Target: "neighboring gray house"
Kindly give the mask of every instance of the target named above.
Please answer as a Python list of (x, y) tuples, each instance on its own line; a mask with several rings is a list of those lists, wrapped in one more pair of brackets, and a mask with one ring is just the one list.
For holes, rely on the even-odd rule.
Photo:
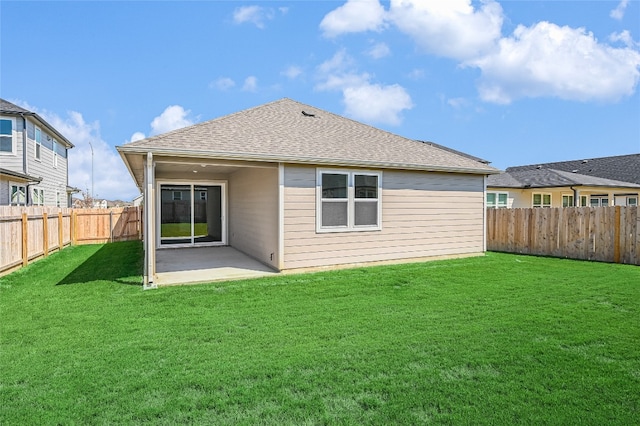
[(487, 206), (495, 208), (562, 207), (585, 206), (597, 207), (602, 206), (624, 205), (637, 206), (640, 196), (640, 154), (626, 155), (527, 165), (507, 168), (505, 172), (490, 176), (487, 181)]
[(138, 188), (144, 193), (145, 283), (154, 282), (156, 271), (156, 250), (177, 248), (171, 259), (179, 263), (181, 247), (229, 245), (278, 271), (391, 262), (401, 262), (482, 254), (485, 249), (485, 177), (499, 171), (484, 162), (431, 144), (409, 139), (288, 99), (281, 100), (167, 133), (117, 147)]
[(37, 205), (67, 207), (71, 206), (71, 193), (78, 191), (68, 186), (68, 151), (74, 145), (37, 114), (0, 98), (0, 205)]

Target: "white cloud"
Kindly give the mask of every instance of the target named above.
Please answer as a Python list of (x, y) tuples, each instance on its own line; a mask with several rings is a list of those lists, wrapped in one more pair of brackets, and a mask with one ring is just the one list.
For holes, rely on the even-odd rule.
[(468, 99), (462, 97), (459, 97), (455, 98), (451, 98), (446, 100), (447, 104), (455, 109), (461, 109), (470, 106), (471, 104)]
[(634, 92), (640, 77), (640, 52), (627, 48), (615, 48), (598, 42), (593, 35), (580, 28), (561, 27), (548, 22), (541, 22), (531, 27), (518, 26), (511, 37), (500, 39), (498, 50), (482, 58), (467, 63), (479, 67), (482, 71), (479, 89), (481, 98), (486, 101), (506, 104), (517, 98), (549, 96), (569, 100), (585, 101), (589, 100), (608, 101), (615, 101)]
[(413, 38), (415, 42), (429, 53), (460, 60), (466, 60), (477, 57), (490, 50), (501, 35), (501, 30), (503, 19), (503, 12), (501, 6), (493, 0), (485, 0), (478, 9), (474, 9), (470, 0), (427, 1), (421, 0), (392, 0), (389, 13), (390, 19), (400, 30)]
[(346, 114), (356, 119), (368, 122), (383, 123), (393, 125), (399, 125), (402, 120), (401, 113), (405, 110), (411, 109), (413, 105), (410, 96), (402, 86), (396, 84), (390, 85), (383, 85), (371, 82), (372, 76), (367, 73), (357, 72), (354, 60), (347, 54), (346, 50), (341, 49), (331, 58), (318, 67), (318, 73), (319, 83), (315, 86), (315, 90), (326, 91), (341, 91)]
[(345, 4), (330, 12), (324, 17), (320, 24), (320, 27), (325, 37), (335, 37), (347, 33), (351, 33), (367, 31), (379, 31), (383, 29), (385, 25), (385, 10), (378, 0), (348, 0)]
[[(252, 6), (243, 6), (235, 9), (233, 15), (233, 19), (236, 24), (241, 24), (247, 22), (253, 23), (258, 29), (265, 29), (265, 22), (273, 19), (275, 15), (273, 9), (261, 7), (261, 6), (254, 5)], [(282, 13), (286, 13), (286, 11), (281, 10)]]
[(229, 90), (235, 86), (235, 81), (230, 78), (226, 77), (221, 77), (216, 80), (212, 82), (209, 84), (209, 88), (218, 90), (223, 91)]
[(87, 123), (81, 113), (74, 111), (69, 111), (65, 117), (61, 117), (55, 113), (35, 108), (22, 103), (24, 107), (36, 112), (70, 141), (75, 145), (68, 152), (68, 171), (69, 185), (80, 189), (91, 191), (93, 185), (93, 192), (96, 198), (115, 200), (131, 200), (140, 193), (134, 183), (120, 156), (115, 149), (102, 139), (100, 132), (100, 125), (98, 121)]
[(128, 139), (127, 143), (145, 139), (146, 137), (144, 133), (140, 132), (136, 132), (134, 133), (133, 133), (129, 140)]
[(303, 72), (302, 68), (301, 68), (297, 66), (290, 66), (285, 69), (285, 70), (281, 72), (281, 74), (293, 80), (300, 76)]
[(418, 68), (411, 70), (407, 75), (410, 79), (417, 80), (421, 79), (425, 77), (425, 71), (422, 69), (416, 69)]
[(625, 30), (619, 33), (614, 33), (609, 36), (609, 40), (612, 42), (621, 42), (628, 47), (632, 48), (636, 46), (640, 45), (640, 43), (634, 41), (629, 31)]
[(366, 51), (366, 54), (375, 59), (379, 59), (390, 55), (391, 53), (390, 49), (387, 44), (383, 42), (379, 42), (374, 45)]
[(624, 16), (628, 2), (628, 0), (621, 0), (617, 7), (610, 12), (610, 17), (617, 20), (622, 20)]
[(256, 91), (258, 86), (257, 83), (257, 77), (254, 76), (250, 76), (245, 79), (242, 89), (243, 91), (254, 92)]
[(370, 122), (376, 122), (394, 125), (400, 125), (402, 120), (401, 115), (402, 111), (411, 109), (413, 105), (411, 98), (404, 88), (397, 84), (383, 86), (379, 84), (371, 84), (367, 82), (356, 87), (346, 87), (343, 91), (344, 100), (347, 115), (359, 120)]
[(191, 111), (189, 110), (185, 110), (181, 105), (173, 105), (167, 107), (159, 116), (155, 117), (151, 123), (152, 134), (155, 135), (167, 132), (192, 125), (194, 121), (188, 117)]

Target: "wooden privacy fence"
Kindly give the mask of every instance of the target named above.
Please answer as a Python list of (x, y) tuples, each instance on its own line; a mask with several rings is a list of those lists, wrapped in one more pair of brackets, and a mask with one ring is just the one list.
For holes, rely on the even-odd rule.
[(496, 209), (487, 209), (487, 249), (493, 251), (539, 255), (577, 259), (640, 265), (640, 219), (638, 206), (617, 206), (611, 207)]
[(20, 207), (0, 206), (0, 276), (26, 265), (30, 262), (46, 256), (69, 245), (100, 243), (141, 239), (141, 209), (137, 207), (106, 209), (78, 209), (47, 207)]

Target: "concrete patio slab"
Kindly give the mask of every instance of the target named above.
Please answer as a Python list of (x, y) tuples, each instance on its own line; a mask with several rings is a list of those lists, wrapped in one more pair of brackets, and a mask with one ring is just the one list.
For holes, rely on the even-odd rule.
[(278, 272), (231, 247), (208, 247), (161, 249), (156, 251), (156, 277), (155, 284), (159, 286), (233, 280), (277, 275)]

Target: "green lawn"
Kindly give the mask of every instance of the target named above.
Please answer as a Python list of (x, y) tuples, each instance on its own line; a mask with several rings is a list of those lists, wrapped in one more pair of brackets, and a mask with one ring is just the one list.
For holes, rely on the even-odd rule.
[[(161, 226), (161, 237), (191, 237), (191, 223), (162, 223)], [(194, 223), (194, 235), (199, 236), (203, 235), (207, 235), (207, 223)]]
[(305, 424), (612, 424), (638, 424), (640, 417), (640, 267), (490, 253), (483, 257), (407, 265), (377, 267), (142, 291), (140, 273), (141, 246), (138, 242), (72, 247), (0, 279), (0, 424)]

